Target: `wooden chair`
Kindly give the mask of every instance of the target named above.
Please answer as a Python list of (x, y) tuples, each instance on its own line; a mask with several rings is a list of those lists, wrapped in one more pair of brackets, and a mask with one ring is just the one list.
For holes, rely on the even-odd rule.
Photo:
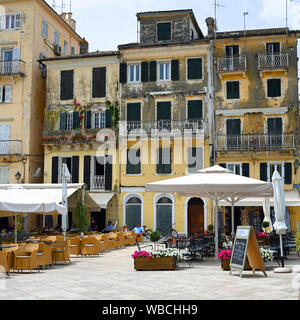
[(81, 253), (84, 255), (99, 255), (99, 254), (101, 251), (100, 241), (98, 240), (94, 237), (88, 237), (82, 239)]
[(100, 247), (100, 252), (103, 252), (108, 250), (109, 248), (106, 240), (106, 243), (103, 239), (102, 235), (96, 234), (92, 236), (94, 237), (99, 241)]
[(69, 241), (70, 240), (63, 241), (65, 240), (60, 240), (53, 243), (52, 258), (53, 261), (56, 265), (56, 262), (68, 262), (71, 264), (70, 258)]
[(120, 248), (124, 247), (126, 246), (125, 241), (125, 236), (123, 232), (118, 232), (117, 235), (117, 247)]
[(53, 267), (52, 254), (52, 252), (53, 248), (43, 243), (40, 243), (39, 246), (38, 252), (36, 257), (37, 261), (37, 264), (39, 267), (43, 267), (45, 270), (45, 266), (49, 265)]
[(9, 266), (9, 257), (11, 254), (11, 252), (0, 251), (0, 268), (2, 268), (2, 266), (7, 274), (8, 276), (9, 274), (10, 269)]
[(18, 249), (14, 251), (14, 264), (13, 269), (15, 273), (15, 270), (22, 270), (20, 271), (26, 270), (30, 270), (31, 273), (32, 271), (32, 269), (38, 269), (38, 271), (39, 271), (36, 259), (36, 257), (38, 250), (35, 250), (26, 254), (26, 253), (23, 248), (18, 248)]
[(48, 236), (42, 239), (44, 241), (51, 242), (55, 242), (57, 240), (57, 236)]
[(26, 244), (23, 246), (22, 247), (25, 253), (30, 253), (36, 250), (39, 250), (39, 244), (35, 244), (29, 243), (31, 244)]
[(19, 245), (20, 244), (8, 244), (13, 247), (9, 248), (4, 248), (3, 247), (2, 252), (6, 252), (10, 253), (8, 255), (8, 266), (9, 270), (12, 270), (14, 265), (14, 251), (18, 249)]
[(81, 239), (77, 237), (73, 237), (68, 239), (70, 242), (69, 249), (70, 247), (70, 254), (74, 255), (78, 255), (77, 256), (81, 254)]
[(135, 239), (135, 237), (133, 236), (131, 231), (129, 232), (124, 233), (125, 240), (125, 244), (128, 245), (134, 245), (136, 244)]
[(113, 249), (117, 247), (117, 234), (113, 232), (109, 232), (111, 233), (108, 233), (108, 238), (111, 250), (112, 249)]

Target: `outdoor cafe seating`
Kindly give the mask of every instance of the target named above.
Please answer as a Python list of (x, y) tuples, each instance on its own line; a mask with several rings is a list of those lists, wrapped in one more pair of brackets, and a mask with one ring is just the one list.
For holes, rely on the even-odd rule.
[(70, 255), (69, 244), (69, 240), (57, 240), (57, 241), (53, 243), (52, 259), (55, 264), (58, 262), (69, 262), (71, 265)]

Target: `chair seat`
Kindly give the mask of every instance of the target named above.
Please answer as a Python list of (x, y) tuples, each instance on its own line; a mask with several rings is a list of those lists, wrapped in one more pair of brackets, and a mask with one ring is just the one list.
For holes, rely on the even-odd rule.
[(95, 245), (91, 244), (88, 244), (84, 245), (84, 247), (93, 247)]
[(39, 252), (38, 251), (37, 256), (43, 256), (44, 255), (43, 252)]
[(60, 250), (55, 249), (57, 250), (53, 250), (53, 252), (64, 252), (64, 249), (58, 249)]
[(16, 258), (30, 258), (30, 256), (16, 256)]
[(72, 247), (78, 247), (78, 245), (74, 244), (72, 244), (68, 246)]

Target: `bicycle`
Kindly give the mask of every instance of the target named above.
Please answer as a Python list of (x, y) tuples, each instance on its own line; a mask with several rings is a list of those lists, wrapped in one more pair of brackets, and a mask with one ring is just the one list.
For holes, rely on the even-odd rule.
[(167, 238), (173, 237), (174, 238), (178, 238), (178, 232), (172, 227), (176, 224), (175, 223), (169, 226), (169, 227), (158, 229), (157, 230), (160, 234), (162, 239)]
[(144, 231), (143, 236), (147, 239), (149, 240), (150, 239), (150, 235), (153, 231), (150, 229), (146, 229), (147, 226), (145, 224), (143, 227)]

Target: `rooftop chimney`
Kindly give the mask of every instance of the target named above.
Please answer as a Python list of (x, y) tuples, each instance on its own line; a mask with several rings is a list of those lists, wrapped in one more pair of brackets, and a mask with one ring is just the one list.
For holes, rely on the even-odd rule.
[(59, 15), (66, 21), (66, 14), (67, 13), (63, 12)]
[(205, 20), (207, 25), (208, 31), (208, 38), (212, 38), (214, 37), (215, 27), (215, 22), (213, 18), (211, 17), (209, 17)]
[(86, 42), (85, 38), (83, 38), (80, 43), (80, 52), (78, 53), (83, 54), (87, 54), (89, 51), (89, 45), (87, 41)]

